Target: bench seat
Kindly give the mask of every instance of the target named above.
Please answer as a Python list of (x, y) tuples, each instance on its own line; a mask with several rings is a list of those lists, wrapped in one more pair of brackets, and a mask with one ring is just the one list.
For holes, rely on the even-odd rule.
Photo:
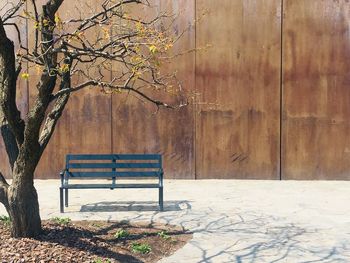
[[(60, 174), (61, 178), (60, 195), (60, 212), (64, 213), (64, 206), (68, 208), (68, 190), (87, 189), (109, 189), (144, 188), (159, 188), (159, 206), (161, 211), (163, 211), (163, 178), (162, 157), (158, 154), (81, 154), (77, 155), (69, 154), (66, 157), (66, 163), (65, 168)], [(71, 180), (82, 179), (86, 180), (99, 179), (106, 179), (113, 181), (110, 183), (70, 183)], [(151, 178), (157, 179), (158, 183), (140, 183), (140, 179), (149, 179)], [(127, 183), (120, 181), (127, 179)], [(135, 183), (128, 183), (134, 179)]]
[(159, 188), (159, 184), (114, 184), (116, 185), (110, 184), (68, 184), (70, 185), (65, 185), (61, 187), (64, 189), (105, 189), (124, 188)]

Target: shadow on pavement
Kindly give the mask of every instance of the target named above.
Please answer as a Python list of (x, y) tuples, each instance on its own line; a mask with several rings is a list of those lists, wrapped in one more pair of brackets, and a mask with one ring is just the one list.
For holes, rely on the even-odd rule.
[[(117, 202), (101, 202), (89, 204), (81, 206), (80, 212), (114, 212), (145, 211), (159, 211), (159, 206), (157, 202), (145, 201), (137, 201), (127, 202), (119, 201)], [(179, 211), (184, 210), (191, 209), (190, 202), (186, 200), (178, 200), (174, 201), (164, 201), (164, 211)]]
[(210, 210), (203, 213), (197, 213), (194, 211), (184, 211), (193, 214), (189, 216), (182, 214), (179, 222), (175, 222), (166, 215), (158, 217), (157, 220), (161, 219), (166, 221), (166, 224), (179, 224), (185, 229), (190, 229), (194, 235), (194, 239), (189, 242), (188, 247), (189, 262), (235, 262), (239, 263), (246, 262), (285, 262), (289, 263), (298, 262), (308, 263), (315, 262), (350, 262), (350, 242), (347, 240), (337, 243), (329, 241), (326, 235), (319, 229), (314, 229), (296, 224), (286, 222), (277, 217), (264, 215), (256, 213), (243, 213), (237, 212), (229, 215), (225, 213), (214, 214)]

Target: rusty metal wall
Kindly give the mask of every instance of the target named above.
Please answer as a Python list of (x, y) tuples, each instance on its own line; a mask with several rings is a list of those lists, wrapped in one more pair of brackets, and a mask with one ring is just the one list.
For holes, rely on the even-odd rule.
[(350, 25), (350, 4), (349, 0), (329, 1), (303, 0), (284, 0), (283, 47), (283, 80), (282, 131), (282, 163), (283, 179), (337, 179), (350, 180), (350, 175)]
[[(187, 32), (175, 49), (186, 50), (198, 47), (197, 51), (178, 58), (167, 70), (177, 69), (185, 90), (198, 94), (195, 104), (177, 111), (162, 110), (154, 116), (154, 106), (141, 103), (134, 98), (119, 94), (107, 95), (89, 90), (73, 95), (52, 139), (36, 171), (36, 178), (57, 178), (59, 170), (64, 166), (64, 156), (68, 153), (99, 153), (150, 152), (164, 154), (166, 178), (191, 179), (223, 178), (228, 179), (350, 179), (350, 141), (349, 137), (350, 95), (350, 3), (346, 0), (330, 1), (308, 0), (165, 0), (152, 0), (160, 8), (182, 13), (181, 18), (175, 26), (180, 28), (199, 20), (198, 25)], [(23, 113), (27, 112), (34, 95), (36, 74), (32, 69), (30, 83), (21, 82), (18, 100)], [(0, 141), (0, 165), (5, 174), (9, 173), (4, 147)], [(59, 15), (73, 15), (74, 9), (67, 0)], [(25, 33), (30, 44), (32, 40), (30, 24)], [(208, 14), (202, 17), (205, 10), (209, 10)], [(210, 48), (202, 49), (209, 44)]]
[(197, 45), (202, 46), (209, 42), (213, 47), (207, 52), (197, 52), (196, 75), (196, 88), (203, 103), (198, 104), (196, 118), (196, 162), (197, 178), (203, 179), (212, 178), (224, 178), (275, 179), (279, 178), (279, 142), (280, 134), (279, 116), (280, 94), (281, 0), (221, 0), (219, 6), (216, 1), (206, 0), (197, 0), (197, 6), (199, 10), (209, 7), (210, 13), (197, 27)]

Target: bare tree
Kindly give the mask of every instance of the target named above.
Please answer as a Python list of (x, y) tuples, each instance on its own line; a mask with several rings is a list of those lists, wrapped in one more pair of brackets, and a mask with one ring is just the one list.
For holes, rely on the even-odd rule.
[[(133, 94), (142, 100), (151, 102), (158, 107), (174, 107), (154, 97), (153, 90), (177, 93), (182, 90), (176, 81), (174, 74), (164, 74), (160, 72), (161, 64), (171, 58), (169, 52), (182, 33), (172, 34), (171, 27), (174, 17), (159, 12), (151, 19), (142, 19), (128, 12), (138, 5), (150, 6), (147, 0), (102, 0), (97, 12), (88, 15), (77, 12), (77, 16), (66, 20), (62, 19), (58, 12), (65, 0), (48, 0), (41, 6), (34, 0), (21, 0), (16, 3), (7, 3), (1, 11), (0, 28), (0, 125), (12, 172), (12, 182), (10, 186), (0, 172), (0, 202), (5, 206), (12, 221), (11, 233), (15, 237), (34, 237), (42, 231), (37, 193), (33, 183), (35, 169), (55, 129), (57, 123), (69, 99), (71, 93), (90, 87), (95, 87), (106, 93), (115, 92), (125, 92)], [(31, 79), (30, 71), (34, 67), (40, 74), (40, 79), (35, 87), (37, 92), (35, 100), (26, 118), (22, 119), (16, 103), (16, 94), (19, 78)], [(25, 46), (17, 20), (24, 20), (34, 32), (31, 46)], [(7, 27), (11, 27), (16, 31), (20, 45), (19, 50), (15, 50), (14, 43), (7, 35)], [(76, 75), (83, 81), (74, 85), (72, 79)], [(113, 69), (113, 78), (108, 72)]]

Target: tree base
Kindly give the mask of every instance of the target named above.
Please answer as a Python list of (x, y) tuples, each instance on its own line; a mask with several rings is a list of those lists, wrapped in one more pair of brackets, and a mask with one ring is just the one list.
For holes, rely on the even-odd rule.
[(35, 237), (42, 233), (41, 218), (40, 219), (38, 198), (36, 190), (33, 185), (24, 187), (25, 186), (21, 186), (17, 187), (15, 185), (11, 185), (8, 190), (8, 212), (11, 219), (11, 233), (12, 237)]

